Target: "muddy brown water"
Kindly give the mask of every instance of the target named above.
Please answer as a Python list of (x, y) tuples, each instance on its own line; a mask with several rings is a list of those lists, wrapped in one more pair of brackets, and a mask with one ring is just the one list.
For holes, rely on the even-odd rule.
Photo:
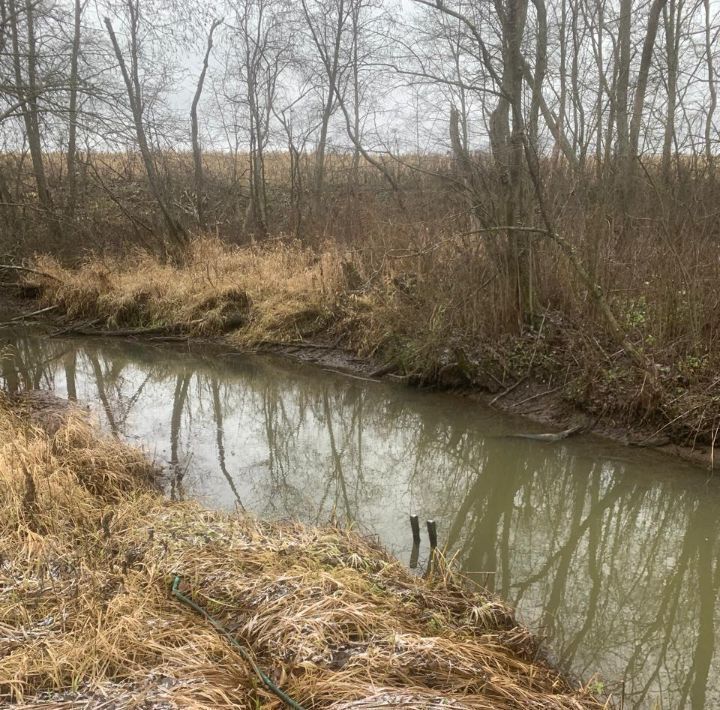
[[(408, 514), (437, 520), (440, 541), (466, 570), (515, 606), (521, 620), (545, 637), (561, 666), (587, 681), (597, 672), (602, 687), (631, 708), (720, 708), (720, 664), (715, 653), (720, 582), (720, 483), (704, 470), (651, 451), (635, 450), (587, 436), (547, 444), (513, 437), (516, 433), (542, 431), (540, 427), (449, 395), (423, 393), (399, 386), (366, 382), (264, 356), (230, 356), (104, 339), (56, 339), (17, 329), (0, 334), (5, 355), (0, 362), (0, 379), (4, 388), (38, 387), (88, 404), (109, 432), (140, 445), (166, 467), (169, 495), (199, 498), (211, 507), (242, 507), (260, 516), (322, 523), (335, 518), (376, 536), (401, 559), (409, 560), (412, 543)], [(428, 554), (424, 528), (420, 567)]]

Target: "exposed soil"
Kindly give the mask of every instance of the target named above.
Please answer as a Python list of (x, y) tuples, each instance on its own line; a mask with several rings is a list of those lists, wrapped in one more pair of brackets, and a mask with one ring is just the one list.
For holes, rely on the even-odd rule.
[[(294, 343), (261, 341), (251, 351), (272, 354), (366, 381), (393, 382), (430, 390), (441, 390), (465, 397), (501, 411), (526, 417), (529, 421), (563, 431), (574, 429), (573, 433), (593, 434), (630, 446), (649, 448), (686, 460), (712, 470), (714, 466), (715, 453), (710, 445), (683, 446), (673, 442), (655, 427), (639, 425), (629, 427), (607, 418), (594, 417), (568, 402), (561, 387), (552, 387), (531, 377), (519, 380), (502, 390), (492, 381), (488, 387), (468, 386), (442, 372), (438, 382), (411, 375), (398, 375), (389, 364), (362, 357), (332, 342), (303, 341)], [(194, 337), (127, 330), (113, 331), (85, 323), (71, 324), (50, 312), (23, 319), (23, 314), (32, 314), (41, 307), (35, 300), (24, 297), (22, 292), (8, 293), (4, 288), (0, 305), (0, 322), (5, 325), (10, 321), (14, 324), (27, 323), (49, 328), (51, 335), (73, 335), (132, 338), (143, 341), (182, 344), (183, 348), (202, 346), (204, 353), (210, 347), (225, 355), (240, 355), (249, 351), (229, 343), (224, 336)], [(539, 428), (531, 425), (530, 430), (535, 431)]]

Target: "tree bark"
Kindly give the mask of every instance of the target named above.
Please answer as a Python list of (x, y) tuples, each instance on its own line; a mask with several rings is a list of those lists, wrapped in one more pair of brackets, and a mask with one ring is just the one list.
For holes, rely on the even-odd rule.
[(705, 47), (707, 67), (708, 90), (710, 97), (710, 101), (705, 122), (705, 145), (706, 167), (712, 175), (714, 165), (711, 139), (713, 124), (713, 118), (717, 103), (717, 90), (715, 84), (715, 75), (713, 62), (711, 32), (711, 25), (710, 4), (709, 0), (703, 0), (705, 15)]
[(541, 97), (543, 84), (547, 68), (547, 14), (545, 0), (533, 0), (537, 15), (535, 67), (533, 77), (530, 111), (528, 123), (528, 133), (530, 142), (535, 151), (538, 152), (538, 129)]
[(630, 128), (629, 159), (632, 163), (627, 166), (631, 173), (634, 169), (635, 158), (639, 155), (639, 140), (649, 76), (650, 67), (661, 14), (667, 0), (654, 0), (650, 10), (638, 74), (633, 104), (633, 111)]
[(81, 0), (75, 0), (74, 7), (74, 29), (71, 58), (70, 73), (70, 87), (68, 113), (67, 179), (66, 218), (71, 224), (74, 219), (77, 199), (77, 186), (76, 161), (77, 155), (78, 81), (78, 70), (81, 36), (81, 19), (83, 8)]
[(27, 44), (26, 59), (27, 81), (23, 75), (23, 53), (20, 46), (18, 19), (19, 12), (14, 0), (9, 0), (8, 4), (12, 49), (12, 54), (17, 96), (25, 127), (39, 202), (45, 214), (51, 232), (56, 239), (61, 238), (62, 230), (54, 212), (54, 205), (48, 184), (43, 160), (42, 143), (40, 134), (38, 101), (39, 91), (37, 81), (37, 51), (34, 22), (35, 3), (30, 0), (25, 1), (25, 11), (27, 30)]
[(332, 43), (329, 48), (324, 42), (316, 28), (308, 8), (306, 0), (302, 0), (303, 12), (314, 43), (323, 64), (327, 80), (327, 96), (324, 102), (319, 135), (315, 156), (313, 212), (317, 212), (320, 206), (325, 179), (326, 165), (325, 155), (330, 121), (336, 104), (335, 89), (338, 81), (340, 53), (343, 30), (347, 17), (345, 11), (345, 0), (338, 0), (336, 23), (333, 27)]
[(677, 86), (681, 13), (683, 4), (682, 0), (678, 3), (674, 0), (669, 0), (669, 4), (663, 8), (665, 31), (667, 82), (667, 104), (665, 120), (662, 160), (662, 173), (666, 184), (670, 182), (673, 151), (673, 145), (675, 137), (675, 119), (677, 100)]
[(629, 154), (629, 120), (628, 116), (630, 64), (631, 52), (631, 34), (632, 0), (621, 0), (618, 35), (619, 48), (617, 60), (617, 67), (616, 98), (615, 102), (616, 110), (617, 141), (616, 153), (622, 167), (626, 167)]

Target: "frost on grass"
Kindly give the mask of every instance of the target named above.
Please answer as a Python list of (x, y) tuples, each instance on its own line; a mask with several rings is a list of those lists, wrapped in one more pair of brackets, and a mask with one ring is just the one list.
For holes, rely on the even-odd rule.
[(280, 701), (266, 690), (234, 648), (202, 618), (169, 594), (175, 575), (181, 576), (181, 592), (214, 616), (252, 655), (259, 667), (306, 708), (412, 707), (417, 708), (596, 708), (602, 705), (586, 690), (575, 687), (540, 658), (537, 641), (498, 599), (467, 586), (446, 569), (430, 581), (416, 578), (371, 541), (337, 527), (311, 527), (293, 523), (271, 523), (167, 501), (152, 487), (156, 472), (137, 450), (98, 435), (84, 418), (70, 411), (61, 426), (49, 431), (37, 425), (20, 402), (1, 399), (0, 410), (0, 704), (52, 708), (152, 707), (156, 708), (281, 707)]

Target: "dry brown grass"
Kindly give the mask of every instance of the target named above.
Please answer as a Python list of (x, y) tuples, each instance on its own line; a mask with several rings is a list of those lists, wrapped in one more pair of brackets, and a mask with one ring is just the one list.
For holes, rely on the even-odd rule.
[(55, 276), (58, 280), (45, 285), (44, 300), (59, 305), (69, 319), (89, 321), (111, 329), (132, 328), (161, 328), (194, 335), (214, 335), (241, 328), (246, 343), (268, 338), (296, 339), (315, 330), (322, 330), (330, 316), (339, 282), (338, 256), (336, 250), (328, 250), (321, 257), (295, 244), (279, 243), (275, 246), (231, 248), (211, 239), (197, 239), (192, 245), (181, 269), (140, 251), (122, 260), (90, 258), (77, 270), (64, 269), (52, 257), (40, 257), (36, 263), (39, 269)]
[(430, 580), (417, 579), (372, 543), (348, 531), (286, 523), (269, 524), (230, 514), (207, 511), (192, 503), (169, 503), (151, 487), (156, 471), (137, 450), (99, 436), (82, 416), (72, 412), (53, 434), (31, 423), (27, 412), (38, 408), (1, 398), (0, 415), (0, 702), (27, 707), (71, 708), (140, 707), (281, 707), (280, 701), (264, 689), (236, 651), (199, 616), (169, 595), (174, 575), (182, 575), (184, 590), (251, 650), (257, 663), (296, 700), (309, 708), (389, 707), (523, 708), (601, 708), (588, 692), (575, 688), (537, 656), (537, 642), (500, 601), (466, 587), (449, 573)]

